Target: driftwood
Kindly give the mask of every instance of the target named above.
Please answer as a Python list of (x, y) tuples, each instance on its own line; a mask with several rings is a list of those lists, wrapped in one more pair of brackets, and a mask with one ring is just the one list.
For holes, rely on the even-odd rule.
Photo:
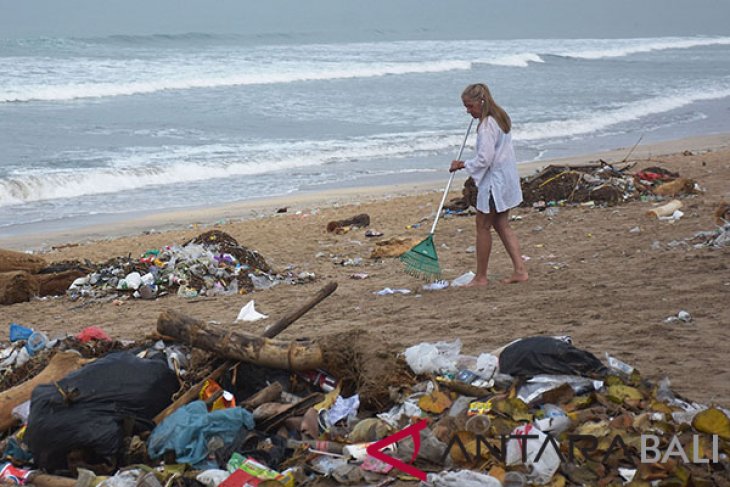
[(61, 272), (37, 274), (33, 276), (38, 283), (39, 289), (38, 293), (40, 297), (47, 296), (52, 296), (63, 295), (72, 283), (78, 278), (87, 275), (87, 272), (79, 269), (69, 269)]
[(679, 200), (673, 200), (663, 205), (655, 208), (654, 208), (646, 212), (646, 216), (652, 216), (656, 218), (672, 215), (675, 211), (683, 207), (683, 203)]
[(337, 220), (329, 222), (326, 227), (328, 232), (335, 232), (346, 227), (352, 226), (363, 227), (367, 227), (370, 223), (370, 219), (369, 215), (365, 214), (359, 214), (350, 218), (341, 220)]
[(293, 416), (301, 416), (310, 408), (324, 399), (324, 394), (318, 393), (313, 393), (294, 404), (290, 404), (281, 412), (256, 424), (258, 430), (267, 432), (275, 430), (285, 422), (289, 418)]
[(73, 487), (77, 484), (77, 479), (42, 473), (38, 470), (37, 473), (33, 473), (29, 478), (27, 485), (39, 487)]
[(25, 270), (17, 271), (0, 272), (0, 305), (6, 305), (29, 301), (34, 296), (38, 295), (39, 289), (39, 285), (35, 277)]
[(73, 352), (58, 352), (51, 359), (46, 367), (37, 375), (33, 378), (25, 382), (0, 393), (0, 431), (5, 431), (14, 425), (17, 421), (12, 415), (12, 409), (30, 399), (33, 389), (37, 386), (41, 384), (51, 383), (61, 379), (90, 361)]
[(25, 271), (33, 274), (38, 272), (42, 269), (47, 266), (47, 262), (43, 258), (21, 252), (3, 249), (0, 249), (0, 272), (17, 271)]
[(254, 409), (265, 403), (277, 401), (281, 396), (283, 390), (282, 386), (279, 382), (275, 382), (254, 394), (243, 402), (242, 406), (247, 409)]
[[(262, 335), (266, 338), (273, 338), (283, 331), (290, 325), (331, 294), (337, 287), (337, 282), (330, 282), (315, 295), (312, 299), (296, 310), (284, 316), (273, 325), (267, 328)], [(228, 360), (203, 380), (196, 384), (155, 417), (154, 422), (158, 424), (180, 407), (198, 397), (206, 380), (216, 380), (227, 370), (235, 365), (233, 361)], [(281, 395), (282, 389), (281, 385), (277, 382), (256, 393), (243, 404), (247, 407), (255, 407)], [(158, 332), (162, 335), (166, 335), (160, 329), (160, 322), (163, 316), (164, 311), (158, 319)], [(178, 335), (170, 335), (177, 338)]]
[(273, 338), (282, 332), (291, 324), (302, 316), (316, 305), (335, 291), (337, 287), (337, 283), (333, 281), (329, 283), (324, 287), (309, 301), (297, 309), (281, 318), (271, 326), (265, 329), (262, 336), (268, 338)]
[(323, 366), (323, 354), (321, 348), (316, 343), (308, 341), (281, 341), (241, 332), (229, 331), (219, 326), (211, 325), (173, 310), (163, 310), (158, 318), (157, 331), (161, 334), (174, 337), (183, 343), (212, 352), (222, 357), (273, 368), (295, 370), (310, 370)]

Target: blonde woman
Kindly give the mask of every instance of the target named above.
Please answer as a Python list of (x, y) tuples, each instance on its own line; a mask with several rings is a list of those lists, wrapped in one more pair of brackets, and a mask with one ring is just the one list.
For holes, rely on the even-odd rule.
[(476, 274), (468, 286), (484, 286), (488, 284), (487, 272), (492, 246), (491, 228), (495, 230), (505, 247), (513, 265), (513, 271), (511, 276), (502, 280), (501, 283), (515, 283), (528, 281), (528, 273), (522, 257), (518, 240), (509, 223), (509, 210), (519, 205), (522, 201), (522, 195), (514, 151), (511, 139), (511, 121), (509, 116), (494, 100), (487, 86), (480, 83), (467, 86), (461, 97), (465, 108), (472, 117), (479, 120), (477, 131), (476, 154), (472, 159), (451, 161), (450, 172), (464, 169), (473, 178), (478, 190), (476, 209), (476, 245), (477, 267)]

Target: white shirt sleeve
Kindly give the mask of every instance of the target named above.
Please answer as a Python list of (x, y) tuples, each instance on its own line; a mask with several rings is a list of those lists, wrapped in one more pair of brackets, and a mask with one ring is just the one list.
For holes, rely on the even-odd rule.
[(494, 162), (496, 154), (496, 150), (499, 134), (496, 121), (489, 117), (479, 124), (477, 131), (476, 152), (475, 157), (468, 159), (464, 161), (466, 172), (478, 182), (483, 178), (485, 173)]

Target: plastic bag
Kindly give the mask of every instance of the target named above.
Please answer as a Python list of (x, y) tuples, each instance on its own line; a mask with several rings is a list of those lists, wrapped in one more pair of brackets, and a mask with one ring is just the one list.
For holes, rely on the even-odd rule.
[(501, 481), (492, 476), (467, 470), (460, 470), (462, 471), (444, 472), (433, 474), (428, 474), (427, 478), (427, 482), (420, 484), (429, 487), (502, 487)]
[[(524, 463), (531, 471), (526, 475), (531, 482), (540, 485), (548, 484), (560, 466), (560, 458), (552, 445), (548, 444), (541, 453), (538, 461), (536, 458), (547, 437), (544, 433), (531, 424), (527, 424), (516, 428), (512, 431), (511, 435), (536, 435), (538, 438), (520, 438), (510, 439), (507, 444), (506, 461), (506, 465), (514, 465), (523, 463), (523, 454), (524, 452)], [(523, 452), (524, 445), (525, 451)]]
[(452, 342), (423, 343), (407, 348), (404, 353), (406, 361), (414, 373), (418, 374), (442, 372), (457, 372), (456, 363), (458, 359), (462, 344), (459, 338)]
[(577, 348), (563, 340), (545, 336), (536, 336), (521, 339), (507, 346), (499, 355), (499, 372), (515, 376), (528, 377), (542, 374), (592, 376), (604, 376), (607, 370), (600, 360), (591, 353)]
[(226, 445), (231, 443), (235, 438), (239, 430), (244, 427), (250, 430), (254, 428), (254, 420), (251, 413), (239, 407), (218, 410), (208, 413), (206, 404), (202, 401), (194, 401), (189, 404), (180, 408), (165, 419), (152, 433), (148, 442), (148, 453), (151, 459), (158, 459), (167, 451), (175, 451), (177, 463), (186, 463), (194, 466), (207, 465), (206, 458), (208, 453), (207, 446), (207, 439), (214, 435), (220, 436)]
[(499, 365), (499, 360), (496, 356), (489, 353), (481, 353), (477, 359), (476, 366), (474, 372), (478, 374), (481, 378), (485, 380), (489, 380), (493, 378), (498, 369)]
[[(67, 456), (71, 450), (82, 449), (94, 456), (94, 460), (112, 460), (122, 451), (124, 430), (122, 422), (126, 419), (132, 419), (135, 431), (141, 432), (154, 428), (152, 418), (168, 405), (172, 396), (180, 388), (176, 377), (162, 360), (139, 358), (128, 352), (118, 352), (109, 354), (68, 375), (56, 383), (39, 385), (32, 392), (30, 413), (25, 439), (38, 467), (49, 472), (68, 469)], [(72, 395), (73, 399), (68, 400), (62, 396), (60, 390)]]

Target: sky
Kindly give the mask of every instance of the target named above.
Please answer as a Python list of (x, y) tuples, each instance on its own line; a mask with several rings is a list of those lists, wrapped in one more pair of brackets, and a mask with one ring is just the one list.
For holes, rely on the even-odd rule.
[(347, 41), (367, 40), (375, 30), (387, 37), (408, 39), (475, 38), (499, 39), (512, 38), (596, 38), (647, 37), (730, 34), (730, 1), (726, 0), (358, 0), (16, 0), (0, 0), (0, 39), (47, 37), (88, 37), (112, 35), (179, 34), (194, 32), (202, 33), (251, 35), (301, 33)]

